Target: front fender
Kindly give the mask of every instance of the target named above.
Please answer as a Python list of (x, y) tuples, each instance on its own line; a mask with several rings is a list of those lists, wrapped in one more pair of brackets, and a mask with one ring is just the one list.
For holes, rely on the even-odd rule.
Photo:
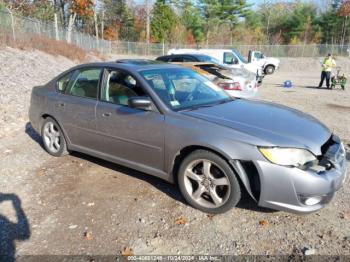
[(171, 174), (174, 166), (175, 159), (183, 149), (190, 147), (195, 147), (206, 148), (223, 156), (227, 161), (234, 160), (252, 161), (253, 160), (265, 160), (256, 146), (258, 144), (263, 144), (264, 142), (259, 140), (254, 137), (236, 131), (229, 128), (195, 118), (185, 116), (181, 114), (181, 117), (175, 116), (166, 116), (165, 126), (165, 171), (169, 174)]

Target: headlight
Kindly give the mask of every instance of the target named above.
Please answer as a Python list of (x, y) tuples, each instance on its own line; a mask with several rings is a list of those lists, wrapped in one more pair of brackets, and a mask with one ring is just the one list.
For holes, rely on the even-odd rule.
[(280, 148), (276, 147), (272, 148), (260, 147), (259, 149), (266, 159), (275, 164), (279, 165), (288, 166), (292, 166), (297, 167), (302, 166), (309, 162), (315, 161), (316, 157), (310, 152), (306, 150), (302, 149), (292, 148)]

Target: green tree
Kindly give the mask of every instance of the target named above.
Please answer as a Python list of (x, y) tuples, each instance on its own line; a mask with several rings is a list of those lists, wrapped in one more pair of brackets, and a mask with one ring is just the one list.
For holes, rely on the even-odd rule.
[(204, 31), (206, 43), (207, 44), (209, 43), (210, 33), (214, 28), (216, 26), (220, 23), (220, 16), (219, 18), (220, 7), (219, 0), (199, 0), (198, 2), (198, 6), (200, 9), (201, 14), (204, 20)]
[(233, 33), (236, 26), (240, 23), (240, 19), (246, 17), (250, 12), (249, 8), (252, 6), (248, 4), (247, 5), (246, 0), (220, 0), (219, 2), (219, 6), (218, 13), (221, 23), (223, 23), (228, 24), (230, 31), (230, 40), (232, 46), (233, 42)]
[(151, 22), (151, 31), (152, 37), (155, 41), (160, 42), (165, 42), (169, 41), (173, 28), (175, 27), (178, 22), (178, 18), (171, 6), (167, 1), (163, 0), (157, 0), (155, 4), (154, 5)]
[(119, 39), (131, 41), (138, 41), (138, 36), (135, 29), (135, 19), (134, 15), (131, 11), (126, 2), (126, 0), (103, 0), (103, 6), (105, 25), (108, 27), (114, 27), (115, 31), (118, 35)]
[(331, 44), (340, 42), (340, 37), (339, 32), (341, 32), (341, 28), (342, 24), (341, 18), (337, 16), (337, 14), (336, 10), (332, 9), (322, 14), (321, 14), (319, 18), (318, 23), (321, 29), (322, 37), (322, 42), (325, 43)]
[(282, 24), (284, 30), (283, 35), (287, 44), (293, 39), (298, 39), (304, 43), (308, 42), (313, 39), (314, 34), (318, 31), (317, 14), (317, 8), (313, 4), (309, 4), (298, 2)]
[(203, 29), (204, 21), (199, 10), (194, 6), (193, 1), (191, 1), (187, 0), (182, 2), (181, 10), (183, 10), (181, 16), (181, 20), (186, 29), (190, 32), (191, 32), (197, 44), (199, 44), (202, 40), (203, 42), (204, 34)]

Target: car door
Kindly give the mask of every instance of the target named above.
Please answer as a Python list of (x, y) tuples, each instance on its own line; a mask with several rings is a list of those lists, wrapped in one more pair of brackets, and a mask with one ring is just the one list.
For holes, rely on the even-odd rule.
[(57, 101), (55, 104), (55, 113), (58, 121), (64, 130), (67, 137), (73, 146), (94, 149), (96, 137), (96, 125), (95, 110), (97, 102), (97, 98), (102, 68), (83, 68), (72, 72), (72, 76), (68, 84), (66, 83), (64, 88), (65, 90), (59, 94)]
[(227, 64), (231, 66), (232, 67), (236, 68), (240, 68), (240, 62), (239, 60), (233, 52), (224, 52), (224, 58), (223, 60), (224, 64)]
[(108, 155), (113, 158), (154, 169), (163, 170), (164, 154), (164, 116), (155, 109), (154, 111), (146, 111), (128, 107), (128, 98), (136, 96), (148, 96), (142, 87), (129, 72), (117, 69), (105, 69), (103, 83), (101, 89), (100, 101), (98, 103), (96, 109), (96, 119), (97, 129), (99, 136), (98, 150)]

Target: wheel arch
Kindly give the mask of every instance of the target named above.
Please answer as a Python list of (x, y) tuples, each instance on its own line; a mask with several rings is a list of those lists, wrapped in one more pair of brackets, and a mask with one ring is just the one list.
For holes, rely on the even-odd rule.
[(253, 200), (257, 202), (260, 196), (260, 191), (261, 187), (259, 174), (253, 162), (249, 161), (244, 161), (244, 165), (240, 160), (231, 160), (227, 154), (218, 149), (214, 149), (203, 145), (190, 145), (185, 147), (178, 151), (176, 155), (172, 164), (171, 176), (174, 183), (178, 183), (177, 179), (180, 166), (183, 160), (189, 155), (193, 152), (199, 150), (205, 150), (213, 153), (219, 156), (225, 160), (229, 165), (233, 171), (237, 174), (239, 182), (241, 183), (247, 192), (252, 198)]
[(266, 65), (265, 65), (264, 69), (264, 73), (267, 74), (266, 69), (269, 67), (273, 67), (274, 71), (276, 70), (276, 65), (270, 63)]
[(40, 134), (41, 136), (41, 131), (43, 123), (43, 121), (49, 117), (53, 119), (59, 126), (62, 131), (62, 132), (67, 144), (67, 148), (69, 147), (70, 143), (69, 137), (68, 137), (64, 128), (63, 127), (55, 117), (50, 114), (46, 113), (45, 113), (41, 115), (40, 128)]
[(276, 65), (272, 64), (273, 63), (268, 63), (270, 64), (265, 65), (265, 68), (269, 66), (271, 66), (275, 68), (276, 68)]

